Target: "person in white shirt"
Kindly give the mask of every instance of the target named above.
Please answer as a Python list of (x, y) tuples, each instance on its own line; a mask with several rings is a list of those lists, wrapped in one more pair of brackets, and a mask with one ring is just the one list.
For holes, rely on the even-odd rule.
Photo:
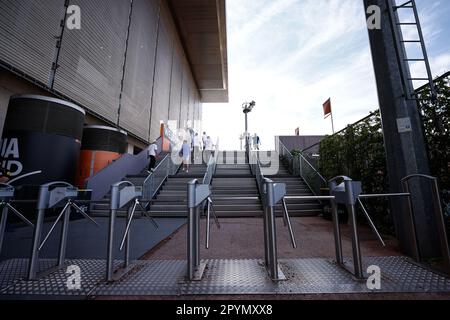
[(206, 145), (207, 137), (206, 132), (203, 132), (202, 140), (203, 146), (203, 150), (206, 150)]
[(201, 145), (200, 138), (198, 134), (199, 133), (196, 133), (193, 140), (194, 152), (194, 163), (198, 163), (197, 162), (199, 159), (201, 152), (200, 154)]
[(187, 140), (185, 140), (180, 151), (180, 155), (183, 161), (183, 171), (186, 171), (186, 173), (189, 173), (189, 167), (191, 155), (191, 151), (190, 146)]
[(206, 164), (209, 162), (210, 157), (213, 153), (214, 149), (214, 146), (211, 137), (208, 136), (205, 142), (204, 149), (204, 160)]
[(148, 151), (148, 156), (150, 160), (149, 166), (148, 169), (149, 172), (153, 172), (156, 164), (156, 159), (158, 148), (155, 141), (149, 146)]

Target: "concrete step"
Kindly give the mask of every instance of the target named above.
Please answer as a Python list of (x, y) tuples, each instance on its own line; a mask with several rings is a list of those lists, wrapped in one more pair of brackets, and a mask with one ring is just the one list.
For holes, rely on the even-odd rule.
[(263, 212), (262, 210), (244, 211), (238, 211), (240, 210), (234, 211), (224, 211), (216, 210), (216, 215), (220, 218), (236, 218), (255, 217), (261, 217), (263, 216)]
[(237, 199), (230, 200), (216, 199), (219, 197), (215, 196), (212, 196), (211, 199), (213, 200), (214, 206), (231, 205), (240, 205), (244, 206), (255, 205), (260, 206), (261, 204), (261, 200), (259, 199), (250, 200), (248, 199), (242, 199), (237, 200)]
[[(295, 210), (321, 210), (322, 208), (320, 204), (312, 203), (298, 203), (292, 204), (292, 203), (287, 205), (288, 209), (288, 211)], [(282, 205), (278, 205), (274, 208), (276, 208), (276, 210), (282, 210)]]
[(257, 188), (257, 182), (255, 181), (248, 181), (250, 182), (234, 183), (212, 183), (211, 187), (214, 189), (217, 188), (217, 189), (224, 188), (222, 189), (231, 188), (244, 188), (242, 189), (249, 188)]
[[(323, 213), (323, 211), (318, 209), (314, 210), (311, 209), (307, 210), (289, 210), (289, 213), (290, 217), (310, 217), (317, 216)], [(283, 211), (281, 210), (275, 210), (276, 215), (279, 217), (283, 216)]]
[(212, 193), (213, 196), (218, 196), (216, 197), (224, 196), (222, 197), (239, 196), (250, 195), (255, 196), (259, 196), (259, 192), (256, 190), (244, 190), (246, 191), (238, 190), (213, 190)]
[(215, 177), (213, 181), (214, 184), (221, 183), (236, 183), (249, 182), (254, 182), (257, 180), (252, 176), (248, 176), (250, 177), (238, 177), (234, 178), (220, 177)]
[(217, 211), (249, 211), (262, 210), (262, 205), (258, 204), (246, 204), (248, 203), (242, 204), (218, 204), (214, 203), (214, 209)]

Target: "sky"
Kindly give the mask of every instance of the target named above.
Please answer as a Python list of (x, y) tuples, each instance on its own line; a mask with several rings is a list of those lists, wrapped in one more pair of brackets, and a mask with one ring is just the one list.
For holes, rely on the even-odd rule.
[[(224, 150), (236, 150), (240, 148), (239, 136), (244, 132), (244, 116), (242, 112), (242, 104), (247, 101), (256, 100), (256, 107), (249, 116), (249, 132), (259, 134), (264, 150), (273, 150), (275, 135), (293, 135), (299, 126), (301, 135), (323, 135), (333, 133), (330, 118), (324, 120), (322, 105), (331, 96), (336, 132), (364, 117), (379, 107), (363, 4), (363, 0), (227, 0), (229, 91), (230, 99), (228, 104), (203, 104), (203, 129), (212, 137), (220, 139), (220, 148)], [(416, 0), (418, 8), (433, 74), (437, 76), (450, 70), (450, 0)], [(413, 76), (424, 76), (424, 66), (415, 62), (411, 67)], [(404, 28), (405, 38), (414, 37), (416, 30)], [(411, 58), (418, 53), (413, 44), (408, 49)]]

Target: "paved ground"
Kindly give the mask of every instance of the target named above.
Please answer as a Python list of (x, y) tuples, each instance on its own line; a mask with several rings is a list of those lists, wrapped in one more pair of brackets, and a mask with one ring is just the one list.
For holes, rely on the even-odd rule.
[[(218, 230), (214, 224), (212, 229), (210, 250), (205, 250), (203, 244), (201, 251), (201, 259), (260, 259), (264, 257), (263, 223), (262, 219), (256, 218), (248, 219), (220, 219), (222, 228)], [(279, 258), (320, 258), (335, 257), (335, 252), (333, 231), (331, 222), (317, 217), (310, 217), (306, 218), (293, 218), (292, 222), (298, 245), (297, 249), (292, 249), (287, 229), (283, 225), (282, 219), (277, 219), (277, 229)], [(146, 255), (144, 259), (167, 260), (178, 260), (186, 259), (186, 226), (183, 226), (173, 235)], [(369, 228), (360, 227), (361, 248), (364, 256), (397, 256), (401, 255), (397, 248), (397, 242), (391, 238), (386, 238), (387, 248), (382, 248)], [(348, 225), (342, 225), (342, 238), (345, 255), (351, 256), (351, 240)], [(205, 224), (202, 223), (201, 238), (204, 245), (205, 239)]]
[[(202, 246), (201, 259), (247, 259), (262, 258), (264, 255), (262, 229), (263, 224), (261, 219), (220, 219), (222, 227), (219, 231), (214, 225), (212, 230), (211, 249), (206, 251)], [(293, 249), (290, 243), (288, 234), (280, 218), (277, 223), (279, 258), (291, 258), (314, 257), (319, 258), (334, 257), (334, 242), (331, 222), (316, 217), (311, 218), (296, 218), (292, 220), (298, 243), (298, 249)], [(231, 301), (240, 300), (431, 300), (450, 300), (450, 294), (405, 294), (358, 294), (282, 295), (213, 296), (147, 297), (98, 297), (99, 299), (126, 300), (181, 300), (201, 301), (206, 300), (227, 300)], [(186, 226), (184, 226), (146, 255), (143, 259), (173, 260), (186, 259)], [(387, 248), (382, 248), (369, 228), (361, 227), (360, 232), (362, 253), (366, 256), (400, 256), (395, 239), (386, 237)], [(351, 256), (351, 240), (348, 225), (342, 225), (342, 237), (345, 256)], [(205, 227), (203, 223), (202, 228), (202, 243), (204, 243)]]
[[(96, 218), (99, 228), (88, 221), (84, 219), (71, 222), (69, 229), (67, 248), (67, 259), (106, 259), (109, 219), (105, 218)], [(134, 220), (131, 233), (133, 248), (130, 253), (132, 258), (137, 259), (170, 235), (185, 223), (186, 219), (171, 218), (161, 219), (157, 218), (160, 229), (156, 230), (148, 219), (138, 219)], [(28, 227), (23, 227), (19, 228), (11, 228), (6, 234), (5, 242), (0, 257), (0, 261), (17, 258), (27, 258), (29, 257), (33, 234), (33, 230)], [(40, 258), (56, 258), (58, 251), (61, 224), (58, 225), (46, 245), (40, 253)], [(115, 253), (116, 258), (124, 256), (119, 250), (120, 243), (125, 229), (125, 219), (118, 219), (116, 224)], [(46, 235), (53, 222), (44, 223), (44, 228), (43, 235)]]

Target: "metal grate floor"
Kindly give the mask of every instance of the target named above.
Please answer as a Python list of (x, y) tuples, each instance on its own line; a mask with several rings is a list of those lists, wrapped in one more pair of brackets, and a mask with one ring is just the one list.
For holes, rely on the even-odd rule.
[[(69, 275), (65, 273), (66, 268), (52, 273), (38, 281), (30, 282), (23, 280), (26, 274), (27, 260), (9, 260), (0, 264), (0, 298), (14, 297), (19, 298), (57, 297), (64, 298), (86, 298), (90, 296), (169, 296), (192, 295), (234, 295), (257, 294), (265, 295), (284, 294), (334, 294), (367, 293), (374, 292), (367, 288), (365, 281), (356, 281), (352, 275), (329, 259), (306, 259), (280, 260), (280, 267), (287, 278), (287, 281), (271, 282), (260, 260), (204, 260), (208, 265), (202, 281), (190, 282), (185, 280), (186, 261), (138, 261), (135, 268), (119, 281), (109, 284), (104, 281), (105, 269), (105, 260), (69, 260), (66, 265), (78, 265), (81, 270), (81, 290), (68, 290), (66, 284)], [(404, 257), (375, 257), (364, 259), (364, 266), (376, 265), (382, 269), (381, 289), (375, 292), (388, 293), (450, 293), (450, 279), (423, 268)], [(47, 268), (56, 262), (49, 260), (41, 260), (41, 269)], [(117, 260), (116, 267), (121, 263)]]

